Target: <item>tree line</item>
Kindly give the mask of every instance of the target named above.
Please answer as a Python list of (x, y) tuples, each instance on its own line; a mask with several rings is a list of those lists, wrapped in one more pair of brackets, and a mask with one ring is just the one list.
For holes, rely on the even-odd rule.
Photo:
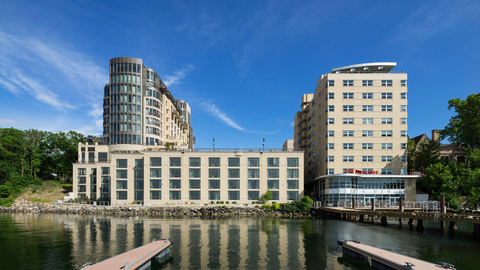
[(453, 99), (448, 102), (448, 109), (455, 111), (448, 124), (444, 129), (440, 131), (440, 140), (446, 139), (451, 143), (462, 148), (465, 153), (465, 162), (453, 162), (448, 159), (441, 159), (439, 151), (441, 145), (439, 141), (431, 140), (420, 143), (417, 148), (411, 140), (407, 146), (409, 171), (420, 171), (425, 176), (417, 182), (420, 189), (429, 193), (432, 199), (437, 200), (443, 195), (453, 208), (459, 209), (462, 203), (465, 207), (475, 208), (480, 202), (480, 151), (478, 150), (480, 146), (480, 93), (468, 96), (466, 100), (457, 99)]
[(6, 197), (13, 193), (19, 192), (22, 188), (31, 184), (40, 184), (46, 180), (59, 180), (65, 183), (72, 183), (72, 163), (78, 159), (78, 142), (92, 142), (93, 136), (85, 136), (74, 131), (54, 133), (32, 129), (26, 130), (21, 130), (13, 128), (0, 128), (0, 197)]

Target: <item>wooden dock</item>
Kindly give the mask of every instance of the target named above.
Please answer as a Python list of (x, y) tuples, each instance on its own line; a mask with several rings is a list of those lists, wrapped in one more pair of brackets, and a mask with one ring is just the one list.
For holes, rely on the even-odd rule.
[(150, 243), (142, 246), (118, 255), (93, 265), (85, 266), (81, 269), (92, 270), (101, 269), (130, 270), (141, 270), (145, 269), (150, 266), (152, 258), (160, 258), (168, 254), (173, 241), (167, 240), (154, 240)]
[(345, 241), (337, 241), (337, 244), (342, 246), (343, 250), (343, 254), (356, 259), (365, 259), (370, 258), (372, 267), (376, 269), (412, 270), (418, 269), (425, 270), (431, 270), (450, 269), (455, 270), (454, 266), (447, 263), (443, 263), (439, 265), (392, 252), (366, 245), (356, 241)]

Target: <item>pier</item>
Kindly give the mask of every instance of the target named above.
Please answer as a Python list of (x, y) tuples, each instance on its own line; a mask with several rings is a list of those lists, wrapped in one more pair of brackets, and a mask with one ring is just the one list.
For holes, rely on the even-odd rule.
[(371, 266), (376, 269), (395, 270), (411, 270), (420, 269), (424, 270), (455, 269), (453, 265), (446, 263), (442, 263), (439, 265), (421, 260), (395, 253), (363, 244), (357, 241), (350, 241), (344, 240), (342, 241), (337, 241), (338, 245), (342, 246), (344, 257), (345, 255), (355, 259), (362, 260), (370, 259)]
[(86, 264), (82, 269), (91, 270), (111, 269), (120, 270), (140, 270), (147, 269), (151, 264), (151, 260), (155, 258), (159, 259), (165, 256), (169, 253), (172, 242), (171, 240), (154, 240), (150, 243), (142, 246), (118, 255), (93, 265)]

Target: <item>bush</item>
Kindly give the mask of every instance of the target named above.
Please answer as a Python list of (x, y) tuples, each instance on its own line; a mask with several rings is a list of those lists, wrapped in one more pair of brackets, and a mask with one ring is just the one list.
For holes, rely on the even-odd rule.
[(270, 204), (266, 204), (262, 207), (265, 209), (271, 210), (269, 209), (271, 209), (271, 205)]
[(226, 201), (226, 204), (229, 204), (229, 201)]
[(450, 199), (449, 203), (449, 207), (454, 210), (457, 211), (458, 211), (462, 208), (461, 207), (460, 203), (457, 198), (453, 198), (451, 199)]
[(274, 210), (278, 210), (280, 207), (280, 205), (275, 203), (273, 203), (272, 206)]
[(212, 201), (211, 200), (211, 204), (214, 204), (216, 202)]
[(237, 202), (235, 201), (233, 202), (231, 203), (233, 204), (237, 204)]

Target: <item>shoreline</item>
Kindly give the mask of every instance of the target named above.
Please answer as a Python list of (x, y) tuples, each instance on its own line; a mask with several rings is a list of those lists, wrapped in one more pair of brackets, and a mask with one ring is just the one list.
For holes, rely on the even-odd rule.
[(52, 213), (106, 215), (139, 216), (177, 216), (181, 215), (186, 216), (243, 216), (287, 217), (311, 217), (311, 213), (299, 212), (284, 212), (276, 210), (269, 210), (257, 207), (243, 207), (227, 206), (223, 207), (213, 206), (201, 206), (183, 207), (173, 206), (169, 207), (133, 206), (104, 206), (82, 205), (62, 204), (50, 202), (33, 202), (26, 200), (20, 200), (8, 207), (0, 207), (0, 213)]

